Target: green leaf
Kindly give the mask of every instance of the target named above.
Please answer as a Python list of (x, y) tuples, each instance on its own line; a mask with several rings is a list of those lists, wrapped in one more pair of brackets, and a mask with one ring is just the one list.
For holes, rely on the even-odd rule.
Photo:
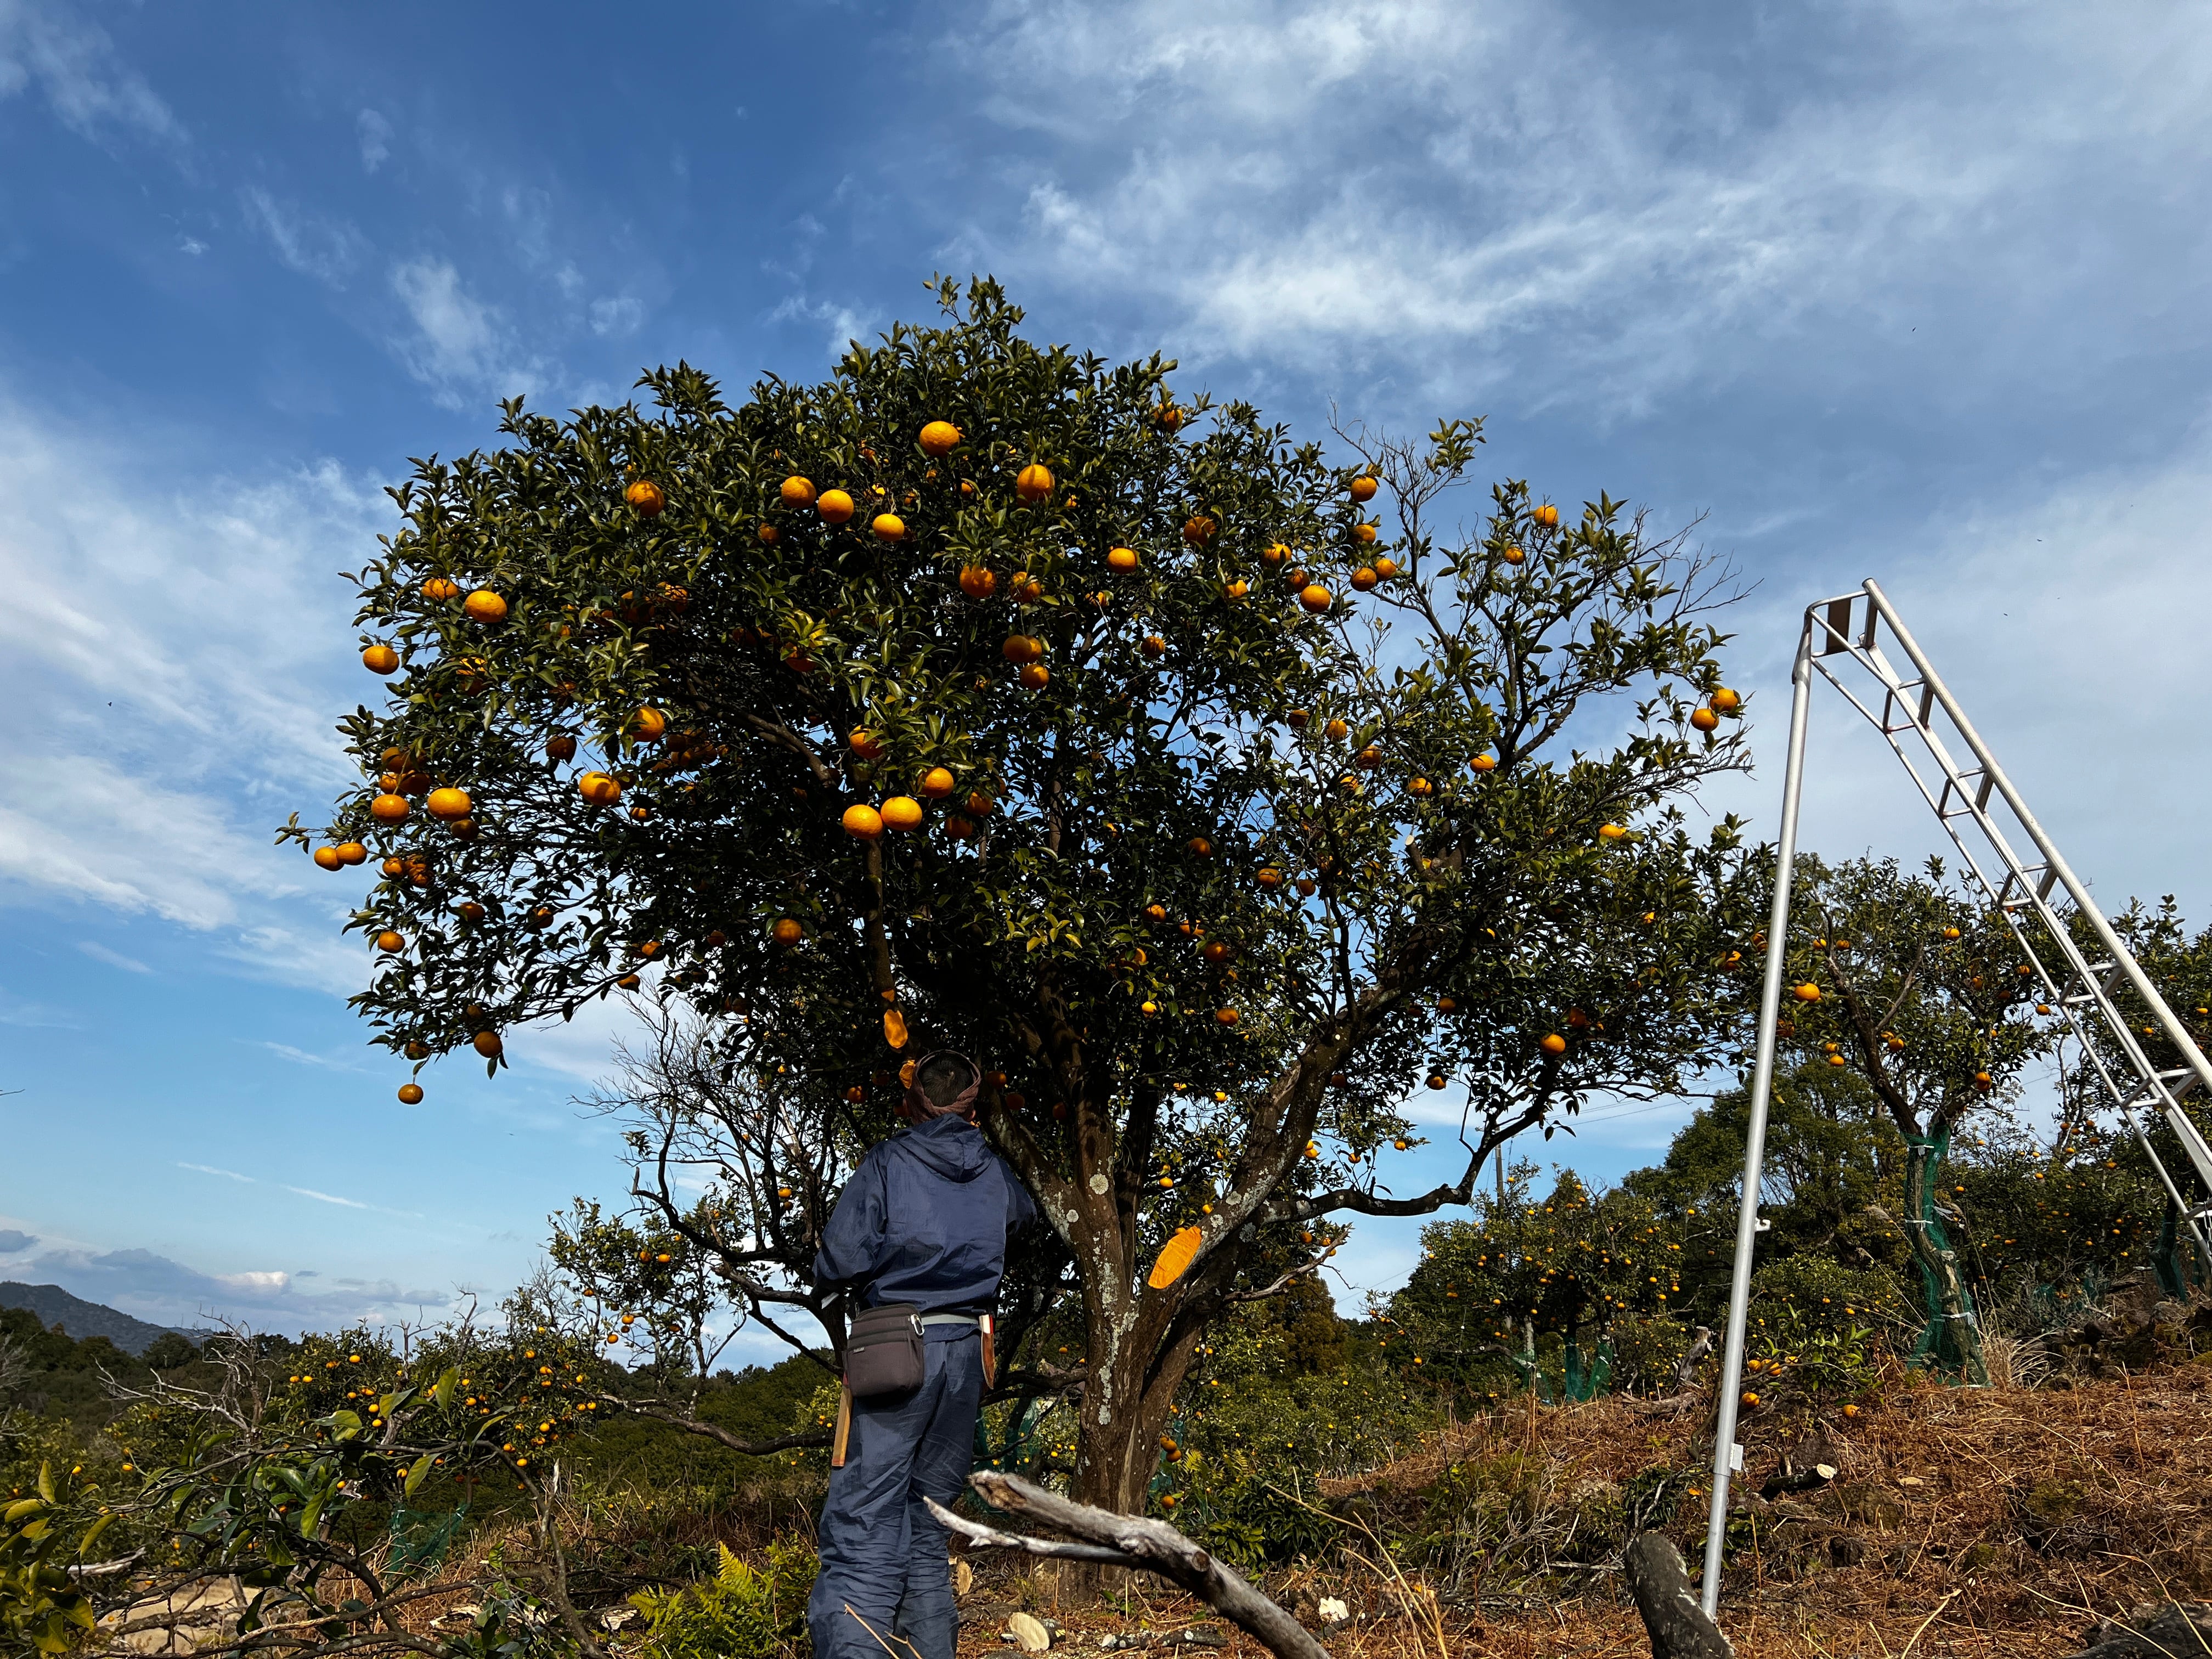
[(410, 1467), (404, 1480), (404, 1493), (411, 1498), (434, 1464), (434, 1459), (432, 1454), (425, 1453), (417, 1458)]
[(439, 1377), (430, 1389), (430, 1396), (438, 1407), (444, 1409), (450, 1405), (458, 1384), (459, 1372), (456, 1366), (448, 1368)]

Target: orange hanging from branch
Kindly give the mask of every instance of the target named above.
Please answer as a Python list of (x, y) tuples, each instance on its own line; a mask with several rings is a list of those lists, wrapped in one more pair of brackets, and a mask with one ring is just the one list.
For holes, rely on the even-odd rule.
[(883, 1026), (887, 1043), (895, 1049), (901, 1049), (906, 1047), (909, 1039), (909, 1034), (902, 1013), (895, 1008), (886, 1011), (883, 1016)]
[(1203, 1233), (1198, 1227), (1186, 1227), (1175, 1233), (1160, 1252), (1148, 1275), (1147, 1284), (1152, 1289), (1166, 1289), (1181, 1279), (1194, 1261), (1203, 1241)]

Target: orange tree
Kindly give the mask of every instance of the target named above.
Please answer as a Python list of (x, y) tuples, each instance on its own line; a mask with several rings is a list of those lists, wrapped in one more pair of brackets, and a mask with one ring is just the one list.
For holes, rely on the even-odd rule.
[[(990, 1068), (984, 1121), (1073, 1263), (1085, 1331), (1076, 1490), (1117, 1508), (1141, 1500), (1155, 1439), (1205, 1323), (1253, 1285), (1245, 1267), (1345, 1214), (1419, 1213), (1467, 1200), (1480, 1162), (1506, 1135), (1564, 1117), (1593, 1088), (1666, 1086), (1723, 1040), (1709, 1008), (1742, 886), (1733, 824), (1693, 843), (1677, 804), (1742, 750), (1717, 660), (1724, 577), (1603, 496), (1571, 517), (1509, 483), (1471, 538), (1443, 538), (1431, 520), (1481, 441), (1474, 422), (1446, 422), (1425, 446), (1373, 443), (1341, 467), (1244, 404), (1172, 397), (1164, 360), (1121, 364), (1028, 342), (995, 284), (939, 285), (942, 322), (854, 347), (823, 385), (763, 380), (735, 405), (689, 366), (647, 375), (657, 410), (589, 409), (562, 421), (508, 406), (503, 449), (418, 465), (384, 550), (360, 572), (364, 659), (392, 689), (343, 725), (366, 778), (322, 835), (286, 830), (328, 868), (373, 858), (383, 873), (350, 923), (381, 957), (359, 1005), (387, 1048), (416, 1060), (471, 1047), (496, 1069), (510, 1032), (623, 988), (684, 1001), (712, 1020), (722, 1069), (810, 1097), (856, 1144), (888, 1132), (905, 1057), (954, 1044)], [(838, 1340), (842, 1304), (806, 1280), (807, 1225), (765, 1257), (744, 1205), (713, 1191), (659, 1218), (720, 1267), (741, 1307), (776, 1297), (820, 1308)], [(1413, 1138), (1398, 1103), (1426, 1080), (1468, 1093), (1460, 1178), (1401, 1197), (1379, 1177), (1376, 1154)], [(1174, 1283), (1148, 1285), (1146, 1265), (1176, 1228), (1197, 1230), (1196, 1260)], [(1398, 525), (1386, 539), (1368, 503), (1384, 491)]]
[(2032, 972), (2003, 918), (1950, 884), (1940, 860), (1929, 859), (1924, 877), (1905, 874), (1893, 860), (1856, 860), (1830, 867), (1809, 855), (1799, 860), (1778, 1040), (1795, 1061), (1852, 1070), (1865, 1081), (1905, 1143), (1902, 1224), (1923, 1281), (1929, 1325), (1917, 1356), (1981, 1382), (1987, 1380), (1974, 1310), (1960, 1259), (1943, 1227), (1943, 1169), (1954, 1131), (1973, 1112), (1996, 1113), (2015, 1091), (2020, 1073), (2051, 1046)]

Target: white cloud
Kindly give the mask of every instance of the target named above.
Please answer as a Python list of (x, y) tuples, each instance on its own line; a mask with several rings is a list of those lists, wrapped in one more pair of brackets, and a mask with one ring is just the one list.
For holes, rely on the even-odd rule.
[(142, 975), (150, 974), (152, 970), (146, 963), (94, 941), (79, 941), (78, 948), (81, 952), (93, 959), (128, 972)]
[[(145, 434), (94, 435), (52, 417), (33, 418), (0, 396), (0, 487), (15, 504), (0, 532), (0, 704), (31, 714), (0, 725), (0, 763), (14, 783), (0, 800), (0, 902), (94, 905), (212, 933), (244, 971), (359, 988), (362, 958), (333, 943), (345, 904), (341, 883), (271, 843), (273, 826), (296, 807), (312, 822), (353, 772), (332, 727), (360, 689), (347, 651), (349, 605), (339, 569), (356, 566), (384, 518), (375, 489), (327, 466), (256, 480), (208, 477), (180, 490), (148, 478), (137, 461)], [(18, 1022), (66, 1018), (11, 1005), (0, 1018)], [(321, 942), (269, 948), (315, 932)]]
[(244, 1184), (254, 1184), (253, 1178), (234, 1171), (195, 1163), (179, 1162), (177, 1167), (186, 1170), (215, 1176)]
[(27, 0), (0, 0), (0, 99), (20, 94), (35, 83), (58, 119), (82, 136), (96, 139), (112, 128), (130, 129), (155, 139), (179, 144), (186, 137), (171, 110), (137, 71), (119, 59), (111, 38), (103, 29), (61, 15), (60, 9)]
[(1820, 322), (1854, 334), (1949, 293), (2025, 313), (2059, 295), (2110, 304), (2113, 279), (2180, 297), (2190, 259), (2148, 273), (2084, 245), (2084, 213), (2051, 210), (2089, 169), (2109, 189), (2082, 205), (2095, 221), (2118, 194), (2142, 198), (2141, 235), (2201, 250), (2200, 213), (2173, 214), (2172, 191), (2201, 199), (2195, 161), (2212, 137), (2212, 38), (2173, 19), (2118, 30), (2092, 12), (1984, 12), (1975, 28), (1940, 10), (1867, 5), (1779, 20), (1751, 39), (1668, 20), (1593, 26), (1570, 8), (1370, 0), (1233, 0), (1195, 15), (1175, 0), (1007, 2), (942, 42), (941, 59), (1006, 137), (976, 203), (1020, 201), (1021, 212), (951, 207), (961, 253), (1024, 285), (1037, 279), (1114, 318), (1136, 307), (1153, 337), (1343, 375), (1372, 359), (1462, 397), (1509, 386), (1531, 406), (1568, 397), (1606, 419), (1680, 383), (1724, 384)]
[(592, 301), (589, 308), (590, 325), (593, 332), (600, 337), (627, 336), (636, 331), (643, 319), (643, 306), (635, 297), (623, 295), (599, 299)]
[(392, 272), (392, 288), (404, 307), (414, 331), (393, 343), (399, 361), (447, 407), (461, 407), (469, 396), (507, 396), (535, 391), (547, 378), (542, 364), (521, 360), (512, 332), (499, 309), (471, 295), (450, 261), (424, 257), (398, 264)]
[(404, 1288), (392, 1280), (331, 1279), (336, 1290), (306, 1291), (300, 1282), (320, 1278), (313, 1273), (261, 1267), (209, 1273), (143, 1249), (102, 1251), (84, 1248), (54, 1248), (36, 1258), (25, 1269), (77, 1295), (151, 1322), (191, 1328), (229, 1320), (258, 1330), (331, 1330), (357, 1322), (380, 1323), (435, 1312), (452, 1304), (445, 1291)]
[(825, 301), (811, 301), (796, 295), (780, 303), (769, 314), (770, 322), (806, 321), (823, 325), (823, 341), (829, 355), (833, 360), (842, 358), (853, 342), (864, 337), (872, 328), (871, 313)]
[(393, 130), (390, 121), (374, 108), (363, 108), (357, 118), (356, 131), (360, 153), (364, 171), (373, 174), (389, 155)]
[(247, 222), (266, 234), (285, 267), (335, 287), (343, 287), (343, 281), (372, 252), (367, 237), (348, 221), (328, 219), (278, 202), (264, 189), (252, 185), (240, 192), (241, 208)]

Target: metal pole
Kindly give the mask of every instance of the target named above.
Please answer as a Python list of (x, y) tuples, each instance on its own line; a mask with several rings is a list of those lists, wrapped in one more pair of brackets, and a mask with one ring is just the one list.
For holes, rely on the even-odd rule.
[(1709, 1618), (1717, 1612), (1727, 1522), (1729, 1480), (1738, 1454), (1735, 1437), (1751, 1276), (1759, 1221), (1758, 1212), (1786, 945), (1810, 695), (1812, 627), (1808, 617), (1793, 665), (1791, 711), (1775, 879), (1759, 1018), (1738, 1230), (1722, 1365), (1710, 1515), (1701, 1594), (1702, 1608)]

